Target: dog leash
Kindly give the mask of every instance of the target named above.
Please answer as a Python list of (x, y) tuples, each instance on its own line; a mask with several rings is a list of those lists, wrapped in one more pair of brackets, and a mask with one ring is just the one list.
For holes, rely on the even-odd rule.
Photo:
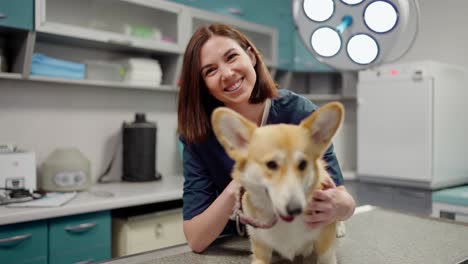
[(245, 225), (249, 225), (255, 228), (266, 229), (272, 228), (276, 224), (278, 219), (276, 216), (270, 223), (266, 223), (259, 220), (246, 215), (243, 213), (242, 204), (242, 198), (246, 190), (241, 186), (236, 191), (236, 202), (233, 211), (232, 216), (231, 214), (230, 219), (236, 221), (236, 225), (237, 231), (241, 236), (245, 236), (245, 228), (242, 228), (240, 224), (241, 223)]

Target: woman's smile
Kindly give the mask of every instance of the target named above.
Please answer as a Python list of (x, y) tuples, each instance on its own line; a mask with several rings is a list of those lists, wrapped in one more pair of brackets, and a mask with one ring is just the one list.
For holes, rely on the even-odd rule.
[(243, 82), (243, 78), (240, 79), (232, 85), (228, 87), (227, 86), (224, 90), (225, 92), (232, 93), (238, 91), (240, 89)]

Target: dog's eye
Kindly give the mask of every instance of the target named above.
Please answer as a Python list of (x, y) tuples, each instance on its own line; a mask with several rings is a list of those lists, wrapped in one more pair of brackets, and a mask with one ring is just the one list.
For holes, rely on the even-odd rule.
[(268, 161), (266, 164), (267, 167), (272, 170), (276, 170), (278, 168), (278, 164), (274, 161)]
[(298, 165), (298, 169), (301, 171), (305, 170), (305, 169), (307, 165), (307, 161), (305, 160), (301, 160)]

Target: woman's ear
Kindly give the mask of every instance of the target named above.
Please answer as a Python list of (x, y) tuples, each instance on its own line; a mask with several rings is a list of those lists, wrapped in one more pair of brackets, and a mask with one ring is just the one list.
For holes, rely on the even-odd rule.
[(252, 47), (249, 46), (247, 50), (247, 53), (251, 60), (252, 62), (252, 64), (255, 68), (256, 64), (256, 60), (257, 62), (255, 54), (252, 48)]

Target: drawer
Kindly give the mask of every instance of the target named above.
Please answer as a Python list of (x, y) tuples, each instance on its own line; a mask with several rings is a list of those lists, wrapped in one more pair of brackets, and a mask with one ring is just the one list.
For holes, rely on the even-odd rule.
[(34, 15), (33, 13), (34, 9), (33, 4), (34, 6), (33, 0), (17, 0), (13, 1), (9, 0), (0, 0), (0, 26), (4, 26), (17, 28), (29, 30), (33, 30), (33, 21)]
[(114, 257), (138, 253), (146, 251), (153, 250), (186, 243), (186, 240), (183, 231), (183, 219), (181, 209), (175, 209), (149, 214), (134, 217), (130, 217), (126, 219), (118, 218), (113, 218), (113, 253)]
[(64, 217), (50, 220), (49, 225), (49, 253), (61, 252), (62, 253), (76, 251), (76, 249), (86, 249), (93, 248), (97, 246), (111, 246), (110, 240), (111, 236), (111, 219), (109, 210), (104, 212), (101, 212), (79, 215)]
[(0, 263), (12, 263), (12, 259), (16, 263), (47, 263), (47, 221), (36, 221), (26, 223), (0, 226)]
[(76, 264), (80, 263), (81, 264), (97, 262), (107, 260), (111, 258), (111, 252), (109, 246), (99, 246), (88, 249), (84, 250), (77, 250), (63, 254), (54, 254), (50, 256), (50, 260), (49, 264)]

